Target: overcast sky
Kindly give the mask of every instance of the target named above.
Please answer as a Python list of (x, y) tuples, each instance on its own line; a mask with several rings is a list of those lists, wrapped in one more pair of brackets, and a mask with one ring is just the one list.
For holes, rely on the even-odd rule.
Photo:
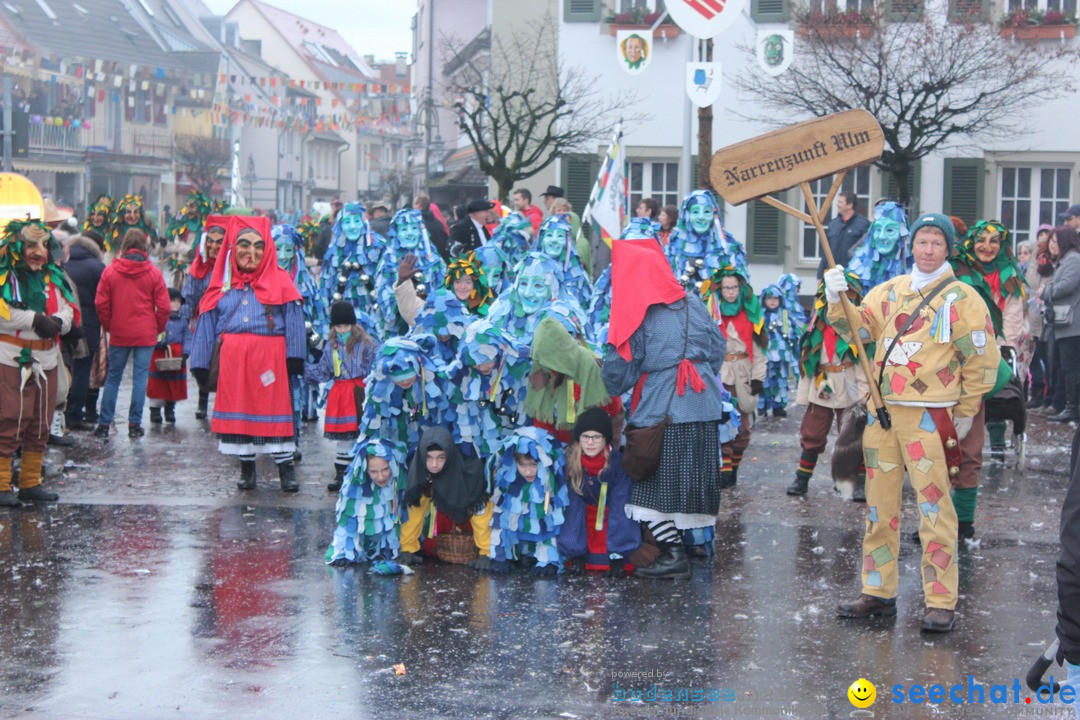
[[(337, 30), (348, 43), (361, 55), (373, 54), (378, 59), (392, 59), (397, 51), (410, 52), (412, 43), (410, 25), (417, 4), (411, 0), (267, 0), (270, 4)], [(202, 0), (214, 13), (225, 14), (236, 4), (236, 0)], [(244, 31), (241, 27), (240, 34), (244, 37)]]

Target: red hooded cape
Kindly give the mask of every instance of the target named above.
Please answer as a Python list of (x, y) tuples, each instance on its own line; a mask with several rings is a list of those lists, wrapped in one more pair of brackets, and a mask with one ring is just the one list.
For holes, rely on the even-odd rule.
[[(301, 299), (301, 295), (289, 275), (278, 266), (275, 245), (271, 236), (271, 224), (269, 218), (264, 216), (230, 216), (223, 245), (216, 259), (210, 284), (202, 298), (199, 308), (200, 314), (208, 312), (216, 307), (227, 290), (249, 286), (253, 288), (257, 300), (264, 305), (280, 305)], [(255, 229), (265, 241), (265, 249), (260, 263), (252, 273), (241, 273), (236, 265), (235, 254), (236, 238), (245, 229)], [(229, 289), (223, 290), (224, 279), (227, 266), (231, 271)]]
[(649, 306), (656, 304), (668, 304), (687, 297), (685, 290), (675, 277), (667, 258), (657, 240), (653, 239), (613, 240), (612, 247), (612, 296), (608, 342), (615, 347), (620, 356), (629, 361), (632, 357), (629, 341), (631, 336), (640, 326)]
[[(214, 264), (205, 262), (196, 247), (196, 255), (189, 269), (189, 275), (200, 280), (214, 270)], [(208, 215), (204, 224), (204, 234), (207, 228), (214, 227), (221, 227), (225, 229), (227, 234), (231, 220), (235, 216), (215, 215)]]

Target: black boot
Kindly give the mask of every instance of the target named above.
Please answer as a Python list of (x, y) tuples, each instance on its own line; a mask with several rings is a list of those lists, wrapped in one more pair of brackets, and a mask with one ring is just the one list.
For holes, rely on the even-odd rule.
[(975, 534), (973, 521), (958, 521), (958, 539), (965, 540), (973, 539)]
[(160, 407), (149, 407), (149, 422), (152, 424), (158, 425), (162, 424), (162, 416)]
[(335, 476), (332, 482), (327, 484), (327, 490), (331, 492), (338, 492), (342, 487), (346, 470), (348, 466), (345, 465), (335, 464)]
[(278, 464), (280, 487), (283, 492), (297, 492), (299, 488), (296, 478), (295, 466), (291, 460), (287, 462)]
[(1080, 407), (1078, 407), (1078, 394), (1080, 394), (1080, 381), (1074, 376), (1068, 376), (1065, 380), (1065, 385), (1066, 407), (1059, 413), (1048, 418), (1050, 420), (1056, 422), (1072, 422), (1080, 420)]
[(175, 424), (176, 420), (175, 413), (175, 402), (167, 401), (164, 406), (164, 421), (171, 424)]
[(662, 552), (653, 563), (645, 567), (637, 567), (634, 572), (635, 577), (658, 579), (675, 578), (688, 579), (691, 575), (689, 562), (686, 553), (685, 548), (681, 543), (665, 545)]
[(734, 486), (735, 484), (734, 476), (732, 471), (721, 471), (720, 474), (719, 487), (722, 489), (726, 489)]
[(785, 408), (781, 407), (777, 407), (773, 409), (772, 413), (774, 417), (779, 417), (783, 418), (788, 416)]
[(238, 489), (245, 490), (252, 490), (256, 488), (256, 461), (247, 461), (241, 460), (241, 476), (240, 480), (237, 484)]
[(857, 479), (855, 488), (852, 495), (852, 502), (864, 503), (866, 502), (865, 485), (865, 476), (861, 476)]
[(810, 477), (798, 471), (794, 480), (786, 489), (786, 494), (790, 496), (805, 496), (808, 492), (808, 485)]
[(98, 417), (97, 404), (99, 396), (99, 389), (94, 389), (88, 390), (85, 402), (85, 406), (83, 418), (85, 423), (89, 425), (96, 425), (98, 421)]
[(195, 415), (196, 419), (204, 420), (207, 416), (208, 408), (208, 401), (209, 395), (208, 391), (200, 390), (197, 410)]

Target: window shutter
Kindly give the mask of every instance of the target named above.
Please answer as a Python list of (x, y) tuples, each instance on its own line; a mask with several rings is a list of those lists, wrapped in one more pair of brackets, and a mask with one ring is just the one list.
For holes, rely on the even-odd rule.
[(789, 9), (787, 0), (751, 0), (751, 17), (756, 22), (787, 22), (789, 15)]
[[(920, 211), (921, 163), (917, 162), (912, 168), (907, 178), (908, 204), (905, 210), (910, 222)], [(882, 177), (883, 181), (882, 185), (883, 189), (881, 199), (886, 200), (899, 201), (900, 192), (895, 180), (891, 174), (884, 173)]]
[(953, 22), (984, 22), (988, 20), (990, 13), (990, 0), (949, 0), (949, 20)]
[(963, 219), (970, 226), (983, 217), (983, 201), (985, 182), (985, 160), (981, 158), (946, 158), (944, 162), (944, 213)]
[(747, 206), (747, 225), (748, 231), (747, 254), (749, 261), (782, 264), (784, 255), (783, 230), (784, 226), (783, 217), (780, 211), (759, 200), (754, 200)]
[(921, 18), (924, 11), (924, 0), (886, 0), (885, 7), (885, 11), (886, 19), (893, 21), (915, 20)]
[[(572, 154), (564, 157), (562, 164), (561, 182), (566, 194), (566, 198), (571, 204), (574, 211), (580, 216), (588, 202), (595, 179), (599, 171), (599, 160), (596, 156), (584, 154)], [(583, 232), (588, 235), (591, 229), (588, 223), (583, 223)]]
[(690, 188), (686, 194), (691, 191), (700, 187), (698, 182), (699, 178), (699, 170), (698, 155), (694, 153), (691, 157), (691, 161)]
[(601, 18), (601, 0), (563, 0), (564, 4), (564, 22), (598, 22)]

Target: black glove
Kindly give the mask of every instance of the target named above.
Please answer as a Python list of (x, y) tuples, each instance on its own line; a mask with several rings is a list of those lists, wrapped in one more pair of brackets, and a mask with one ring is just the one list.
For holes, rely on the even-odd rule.
[(204, 386), (208, 383), (209, 375), (209, 370), (205, 368), (192, 368), (190, 371), (192, 375), (200, 386)]
[(1000, 347), (1000, 352), (1002, 359), (1008, 362), (1012, 362), (1015, 357), (1016, 352), (1014, 348), (1010, 346), (1005, 345)]
[[(63, 336), (66, 340), (74, 344), (85, 337), (85, 333), (82, 327), (77, 325), (72, 324), (71, 329)], [(53, 319), (56, 320), (55, 316)]]
[(304, 360), (301, 358), (286, 358), (287, 371), (290, 376), (302, 376), (304, 373)]
[(751, 380), (750, 385), (752, 395), (760, 395), (763, 391), (763, 382), (760, 380)]
[(50, 317), (42, 313), (35, 313), (32, 322), (32, 328), (37, 335), (44, 339), (52, 339), (58, 334), (59, 330), (58, 323), (53, 321), (59, 319)]

